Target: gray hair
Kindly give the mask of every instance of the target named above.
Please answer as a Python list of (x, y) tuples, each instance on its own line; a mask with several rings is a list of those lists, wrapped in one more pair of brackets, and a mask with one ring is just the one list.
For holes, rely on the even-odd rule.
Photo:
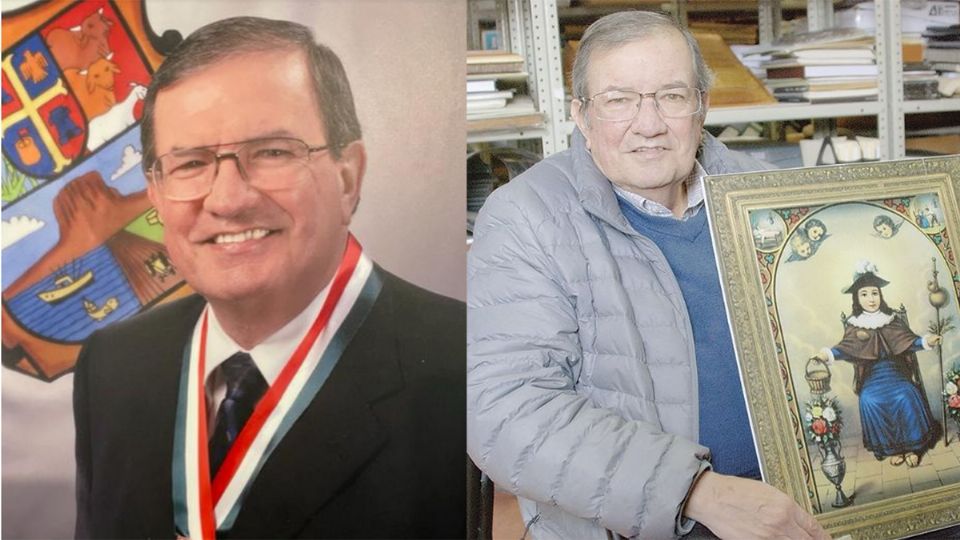
[(572, 85), (574, 97), (580, 99), (589, 97), (588, 90), (587, 71), (591, 57), (595, 52), (610, 50), (630, 42), (672, 30), (680, 33), (686, 42), (691, 53), (696, 87), (703, 93), (707, 93), (713, 82), (713, 74), (705, 62), (697, 42), (692, 33), (681, 25), (672, 17), (666, 14), (652, 11), (623, 11), (604, 16), (589, 26), (582, 37), (572, 70)]
[(311, 69), (314, 95), (320, 110), (328, 145), (332, 146), (332, 154), (339, 159), (341, 147), (361, 138), (361, 130), (347, 76), (341, 61), (331, 49), (316, 42), (310, 29), (298, 23), (254, 17), (235, 17), (214, 22), (199, 29), (186, 38), (164, 61), (153, 76), (145, 98), (141, 126), (141, 137), (144, 171), (152, 166), (156, 158), (154, 131), (154, 110), (158, 93), (195, 72), (224, 59), (239, 54), (290, 49), (304, 51)]

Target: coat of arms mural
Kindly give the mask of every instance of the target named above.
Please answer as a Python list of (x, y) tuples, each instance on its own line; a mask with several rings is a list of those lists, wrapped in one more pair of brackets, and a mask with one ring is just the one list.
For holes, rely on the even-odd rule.
[(175, 32), (161, 40), (150, 32), (141, 2), (84, 1), (80, 2), (46, 2), (4, 15), (2, 68), (3, 240), (2, 250), (3, 366), (49, 382), (72, 370), (81, 342), (96, 329), (128, 317), (186, 291), (162, 244), (163, 228), (146, 196), (146, 180), (142, 171), (139, 126), (145, 92), (155, 66), (163, 59), (159, 51), (180, 38)]

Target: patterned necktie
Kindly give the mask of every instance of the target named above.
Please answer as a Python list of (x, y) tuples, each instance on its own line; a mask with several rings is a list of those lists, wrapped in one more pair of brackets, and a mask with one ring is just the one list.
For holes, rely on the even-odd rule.
[(219, 371), (227, 386), (226, 394), (217, 412), (214, 431), (209, 441), (209, 455), (211, 479), (215, 476), (230, 448), (260, 399), (268, 388), (268, 384), (254, 363), (250, 355), (244, 352), (237, 352), (217, 367), (215, 371)]

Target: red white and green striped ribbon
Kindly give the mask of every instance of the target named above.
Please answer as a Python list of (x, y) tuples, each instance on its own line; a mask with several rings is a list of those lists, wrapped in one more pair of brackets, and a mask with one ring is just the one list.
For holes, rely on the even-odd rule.
[(263, 396), (230, 449), (215, 477), (211, 481), (209, 472), (207, 416), (204, 383), (208, 307), (201, 316), (199, 332), (195, 332), (185, 351), (181, 378), (173, 463), (173, 492), (175, 519), (178, 534), (195, 538), (215, 538), (215, 530), (229, 530), (236, 518), (246, 493), (272, 451), (317, 393), (332, 371), (348, 343), (371, 309), (381, 288), (381, 282), (358, 242), (351, 235), (344, 254), (318, 316), (274, 382)]

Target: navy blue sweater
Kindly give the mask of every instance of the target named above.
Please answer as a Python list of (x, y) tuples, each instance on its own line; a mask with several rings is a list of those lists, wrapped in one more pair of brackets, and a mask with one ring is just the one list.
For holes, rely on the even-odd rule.
[(639, 211), (627, 201), (618, 197), (622, 212), (635, 230), (655, 242), (665, 256), (680, 286), (692, 326), (696, 351), (699, 397), (699, 442), (711, 449), (713, 469), (720, 473), (756, 478), (760, 478), (759, 466), (752, 437), (720, 286), (719, 278), (705, 212), (702, 208), (696, 215), (684, 220), (650, 215)]

